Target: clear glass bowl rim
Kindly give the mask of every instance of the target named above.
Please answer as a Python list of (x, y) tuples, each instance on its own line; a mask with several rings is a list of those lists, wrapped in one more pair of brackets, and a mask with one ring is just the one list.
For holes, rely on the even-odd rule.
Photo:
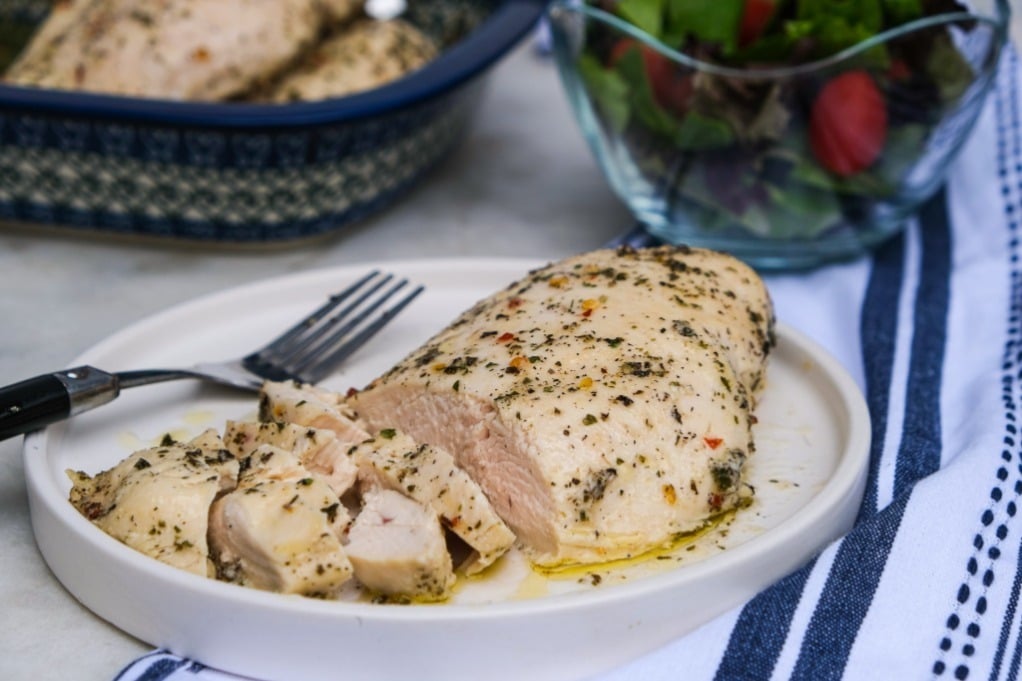
[(694, 58), (669, 47), (645, 31), (610, 13), (587, 4), (582, 0), (555, 0), (549, 10), (550, 17), (556, 24), (558, 12), (574, 12), (608, 25), (647, 45), (669, 59), (695, 70), (723, 77), (751, 80), (771, 80), (804, 75), (831, 67), (844, 61), (849, 60), (871, 48), (921, 29), (946, 24), (968, 21), (990, 24), (994, 30), (994, 52), (999, 51), (1006, 42), (1011, 11), (1009, 0), (994, 0), (997, 15), (989, 15), (972, 12), (950, 12), (923, 17), (884, 31), (830, 56), (817, 60), (789, 66), (773, 67), (739, 68), (726, 66)]

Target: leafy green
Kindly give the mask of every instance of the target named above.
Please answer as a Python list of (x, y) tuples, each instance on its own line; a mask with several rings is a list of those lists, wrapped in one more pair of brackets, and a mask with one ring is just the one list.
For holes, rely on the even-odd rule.
[(679, 44), (685, 36), (691, 36), (702, 42), (720, 45), (726, 53), (734, 50), (737, 40), (739, 24), (741, 20), (745, 2), (741, 0), (674, 0), (667, 3), (664, 33), (665, 41), (672, 45)]
[(942, 101), (952, 101), (961, 96), (975, 77), (973, 70), (965, 59), (955, 47), (947, 34), (940, 34), (933, 39), (926, 63), (926, 67), (933, 81), (938, 86)]
[(662, 34), (663, 19), (664, 11), (667, 0), (620, 0), (616, 6), (616, 10), (619, 15), (637, 27), (655, 37), (660, 38)]
[(674, 135), (674, 140), (677, 147), (686, 150), (698, 150), (720, 148), (725, 148), (734, 142), (735, 136), (730, 127), (721, 120), (701, 115), (694, 111), (690, 111), (682, 120)]
[(826, 24), (843, 24), (858, 31), (865, 31), (872, 35), (881, 31), (883, 27), (883, 12), (881, 0), (797, 0), (796, 17), (798, 21), (807, 21), (816, 22), (821, 25)]
[(622, 74), (615, 70), (605, 69), (595, 57), (589, 54), (582, 54), (579, 59), (578, 66), (580, 75), (597, 104), (601, 112), (605, 115), (614, 131), (620, 133), (626, 126), (629, 116), (629, 86)]

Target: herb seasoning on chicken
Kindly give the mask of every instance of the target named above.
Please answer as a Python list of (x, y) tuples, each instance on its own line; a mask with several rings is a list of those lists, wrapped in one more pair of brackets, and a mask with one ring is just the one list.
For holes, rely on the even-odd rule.
[(742, 465), (754, 448), (751, 431), (755, 398), (763, 382), (766, 358), (773, 343), (773, 310), (764, 284), (750, 268), (726, 254), (682, 247), (597, 251), (570, 258), (539, 270), (479, 303), (349, 401), (370, 428), (396, 427), (418, 441), (451, 451), (540, 566), (597, 562), (633, 556), (670, 544), (677, 536), (699, 529), (716, 515), (740, 505), (750, 491), (742, 482)]

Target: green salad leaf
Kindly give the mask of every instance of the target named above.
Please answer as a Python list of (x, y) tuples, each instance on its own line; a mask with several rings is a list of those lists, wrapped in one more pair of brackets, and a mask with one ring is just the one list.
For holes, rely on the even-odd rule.
[(608, 120), (614, 132), (619, 133), (624, 129), (628, 121), (630, 112), (629, 95), (629, 86), (622, 73), (613, 69), (605, 69), (601, 63), (593, 56), (589, 54), (582, 54), (578, 63), (580, 75), (596, 102), (599, 109)]
[(659, 39), (662, 35), (664, 10), (668, 0), (620, 0), (615, 7), (617, 13), (623, 18), (642, 30)]
[(745, 0), (669, 0), (666, 5), (666, 15), (662, 39), (669, 45), (677, 45), (682, 43), (686, 36), (690, 36), (701, 42), (718, 45), (727, 53), (732, 52), (737, 44), (738, 29), (745, 4)]

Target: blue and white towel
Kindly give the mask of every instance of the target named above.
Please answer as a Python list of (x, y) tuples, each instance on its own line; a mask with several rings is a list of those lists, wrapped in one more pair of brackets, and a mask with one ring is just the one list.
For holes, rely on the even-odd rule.
[[(600, 677), (600, 681), (903, 679), (1013, 681), (1022, 675), (1022, 398), (1022, 69), (1016, 51), (1005, 53), (997, 86), (945, 189), (932, 199), (906, 232), (867, 258), (802, 274), (768, 277), (780, 319), (814, 337), (850, 371), (865, 392), (873, 420), (873, 447), (866, 496), (854, 529), (805, 566), (744, 604), (668, 646)], [(117, 681), (230, 681), (235, 678), (161, 652), (136, 661), (121, 673)]]

